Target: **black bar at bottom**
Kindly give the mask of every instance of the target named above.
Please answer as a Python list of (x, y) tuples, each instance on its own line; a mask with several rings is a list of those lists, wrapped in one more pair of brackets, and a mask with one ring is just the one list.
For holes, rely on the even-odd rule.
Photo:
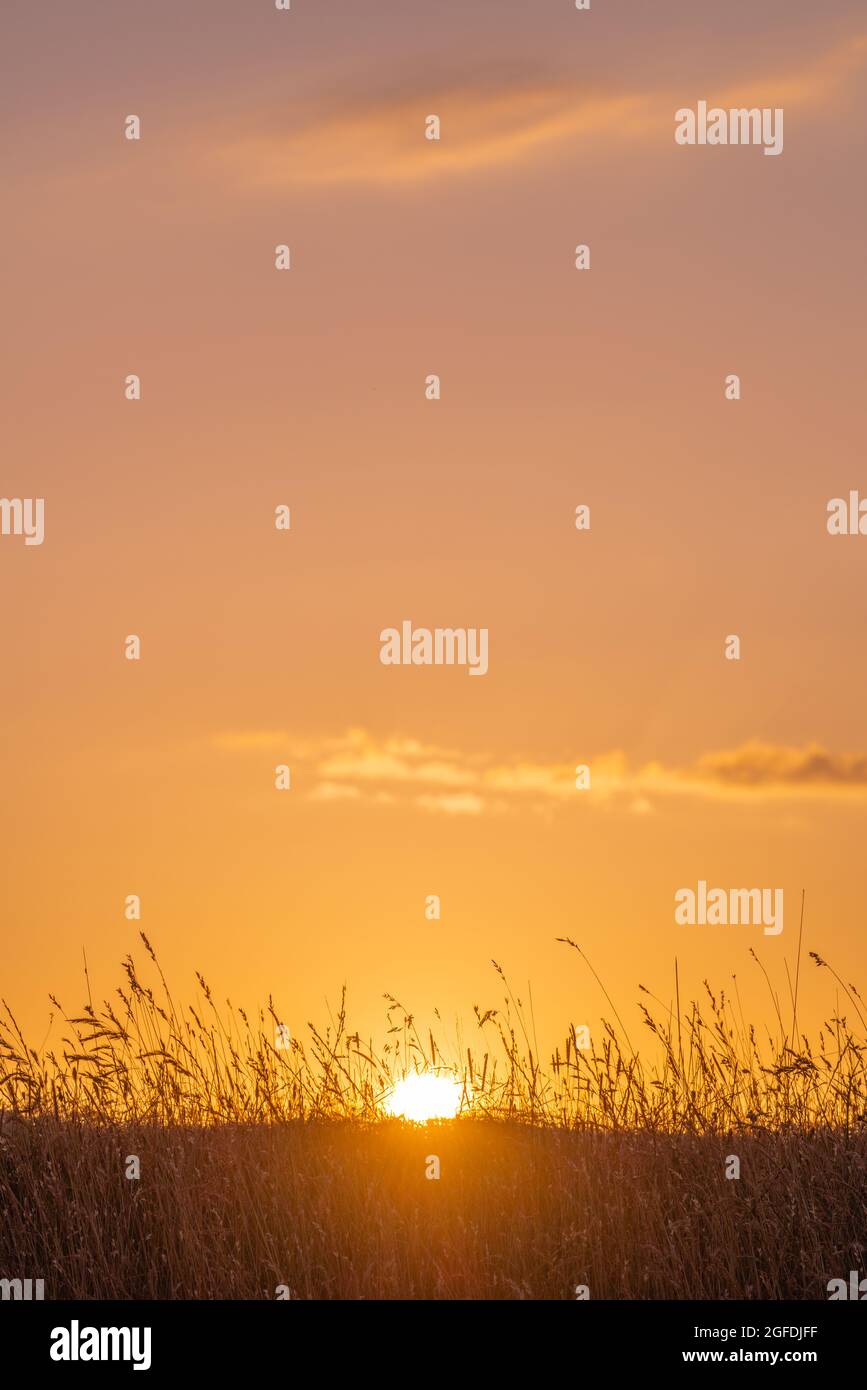
[(546, 1363), (550, 1374), (563, 1357), (575, 1374), (588, 1373), (595, 1362), (611, 1372), (698, 1370), (711, 1366), (805, 1367), (823, 1375), (862, 1363), (867, 1310), (838, 1302), (454, 1302), (286, 1302), (0, 1302), (0, 1328), (4, 1333), (4, 1353), (20, 1356), (20, 1368), (59, 1377), (131, 1374), (139, 1380), (186, 1372), (310, 1378), (309, 1355), (330, 1381), (341, 1372), (355, 1376), (366, 1367), (429, 1375), (436, 1366), (451, 1375), (477, 1367), (488, 1375), (501, 1364), (514, 1372), (521, 1356)]

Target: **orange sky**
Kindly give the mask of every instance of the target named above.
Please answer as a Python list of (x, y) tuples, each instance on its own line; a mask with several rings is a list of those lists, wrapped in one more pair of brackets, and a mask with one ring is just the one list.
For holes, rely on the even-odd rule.
[[(120, 14), (108, 0), (50, 12), (14, 4), (4, 24), (14, 75), (3, 101), (11, 138), (6, 164), (3, 496), (46, 498), (45, 544), (0, 536), (3, 633), (3, 993), (41, 1039), (51, 990), (78, 1007), (84, 946), (95, 996), (107, 995), (136, 936), (122, 905), (131, 892), (178, 995), (199, 967), (220, 995), (253, 1005), (272, 993), (296, 1033), (349, 983), (352, 1024), (377, 1030), (387, 989), (426, 1020), (436, 1004), (447, 1021), (501, 997), (488, 961), (495, 956), (521, 993), (531, 979), (541, 1042), (600, 1014), (605, 1001), (555, 936), (578, 939), (619, 1005), (635, 999), (639, 980), (667, 1000), (677, 954), (687, 992), (737, 976), (745, 1006), (764, 1019), (769, 1003), (750, 946), (783, 989), (805, 887), (807, 945), (864, 985), (866, 539), (826, 534), (826, 501), (866, 486), (863, 386), (867, 26), (857, 4), (735, 3), (717, 7), (595, 1), (589, 14), (560, 3), (294, 3), (288, 15), (243, 3), (155, 3)], [(673, 112), (700, 101), (785, 108), (785, 152), (676, 146)], [(785, 888), (786, 930), (676, 926), (672, 895), (701, 878), (722, 886)], [(402, 623), (488, 628), (490, 672), (381, 666), (379, 632)], [(832, 995), (810, 967), (801, 1021), (814, 1023)], [(274, 766), (292, 765), (292, 792), (274, 791)], [(141, 115), (141, 143), (122, 139), (126, 114)], [(274, 245), (291, 245), (292, 271), (274, 271)], [(742, 636), (742, 661), (723, 660), (726, 634)], [(575, 764), (591, 765), (592, 790), (574, 791)], [(142, 661), (123, 659), (126, 634), (142, 636)], [(591, 271), (573, 269), (576, 243), (591, 245)], [(272, 526), (279, 502), (293, 509), (289, 534)], [(425, 896), (441, 895), (442, 921), (425, 921)], [(141, 374), (142, 401), (123, 398), (129, 372)], [(591, 531), (573, 529), (576, 504), (591, 506)], [(439, 144), (422, 138), (430, 112), (443, 121)], [(729, 372), (741, 375), (743, 399), (723, 399)], [(442, 375), (442, 400), (425, 400), (427, 374)]]

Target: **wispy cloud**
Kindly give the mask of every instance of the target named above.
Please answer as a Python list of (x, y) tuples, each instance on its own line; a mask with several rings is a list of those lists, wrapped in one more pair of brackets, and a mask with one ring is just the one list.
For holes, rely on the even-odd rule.
[(694, 776), (723, 788), (744, 789), (808, 789), (834, 791), (867, 790), (867, 754), (849, 753), (833, 754), (815, 743), (800, 747), (773, 745), (754, 740), (732, 750), (706, 754), (697, 761)]
[(316, 801), (329, 802), (352, 800), (359, 800), (362, 794), (359, 788), (348, 784), (339, 784), (328, 782), (319, 782), (309, 794), (309, 799)]
[[(659, 140), (664, 125), (673, 132), (673, 112), (701, 97), (720, 105), (785, 105), (788, 109), (825, 104), (844, 91), (867, 62), (867, 39), (859, 34), (795, 69), (729, 80), (720, 90), (686, 91), (681, 87), (625, 87), (622, 78), (611, 76), (593, 92), (557, 77), (505, 81), (492, 77), (430, 89), (425, 105), (402, 89), (390, 96), (360, 97), (294, 124), (286, 112), (264, 109), (249, 120), (245, 129), (205, 136), (203, 158), (242, 184), (279, 187), (289, 185), (409, 184), (463, 172), (507, 167), (547, 148), (572, 147), (581, 139), (592, 152), (602, 139)], [(431, 113), (442, 119), (441, 141), (424, 139), (424, 120)]]
[[(651, 762), (632, 768), (622, 750), (576, 757), (575, 762), (544, 762), (522, 757), (508, 759), (438, 747), (404, 736), (379, 739), (358, 727), (336, 737), (298, 741), (287, 731), (240, 732), (216, 735), (214, 746), (230, 753), (267, 753), (290, 759), (302, 775), (296, 782), (313, 802), (395, 805), (455, 816), (549, 811), (570, 807), (619, 806), (634, 814), (650, 814), (669, 798), (748, 802), (774, 798), (790, 801), (867, 800), (867, 753), (831, 753), (817, 744), (794, 747), (752, 740), (732, 749), (709, 752), (682, 766)], [(576, 789), (576, 768), (581, 762), (590, 768), (590, 789)]]
[[(284, 130), (252, 130), (223, 142), (216, 155), (220, 163), (251, 184), (402, 183), (511, 163), (538, 148), (564, 139), (609, 130), (640, 129), (643, 94), (581, 96), (564, 84), (529, 82), (492, 90), (484, 87), (448, 89), (432, 92), (424, 109), (416, 97), (399, 96), (359, 103), (347, 109), (323, 114), (315, 121), (288, 133)], [(444, 124), (440, 141), (424, 139), (424, 121), (427, 115), (436, 113)]]
[(487, 804), (482, 797), (474, 793), (444, 794), (433, 795), (427, 794), (415, 798), (415, 805), (421, 809), (451, 815), (480, 815), (487, 810), (496, 809)]

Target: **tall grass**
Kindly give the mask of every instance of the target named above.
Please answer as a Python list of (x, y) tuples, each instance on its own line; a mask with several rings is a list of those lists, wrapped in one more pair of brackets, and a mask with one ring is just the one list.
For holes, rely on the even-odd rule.
[[(640, 1056), (613, 1006), (590, 1050), (576, 1050), (571, 1036), (543, 1065), (533, 1042), (532, 1017), (494, 964), (504, 996), (501, 1008), (474, 1011), (478, 1045), (448, 1056), (397, 1001), (387, 995), (387, 1039), (379, 1050), (349, 1030), (343, 1001), (334, 1024), (282, 1049), (274, 1044), (280, 1019), (272, 1003), (253, 1018), (228, 1004), (218, 1007), (201, 975), (195, 1003), (177, 1006), (144, 935), (150, 985), (130, 958), (116, 999), (67, 1018), (62, 1046), (43, 1053), (29, 1046), (7, 1008), (0, 1036), (0, 1278), (44, 1278), (47, 1298), (273, 1298), (282, 1286), (295, 1298), (573, 1298), (580, 1284), (595, 1298), (827, 1298), (827, 1281), (864, 1268), (867, 1248), (867, 1144), (863, 1013), (859, 993), (838, 979), (852, 1016), (833, 1016), (812, 1040), (797, 1032), (797, 988), (784, 1011), (772, 990), (774, 1024), (760, 1036), (728, 998), (705, 987), (703, 1000), (667, 1007), (642, 990), (647, 1039)], [(381, 1117), (383, 1102), (402, 1075), (432, 1068), (449, 1070), (461, 1080), (464, 1114), (454, 1121), (420, 1127)], [(432, 1153), (441, 1161), (439, 1181), (426, 1177)], [(727, 1180), (732, 1155), (740, 1161), (739, 1180)], [(140, 1177), (129, 1177), (129, 1156), (139, 1159)]]
[[(544, 1064), (534, 1048), (532, 1023), (497, 962), (492, 962), (505, 993), (501, 1008), (474, 1009), (477, 1043), (458, 1056), (444, 1053), (430, 1030), (423, 1037), (412, 1015), (386, 994), (387, 1040), (378, 1048), (349, 1029), (344, 992), (335, 1022), (322, 1030), (308, 1024), (308, 1037), (276, 1046), (279, 1018), (272, 1001), (253, 1018), (228, 1002), (219, 1008), (205, 979), (198, 974), (198, 1000), (184, 1006), (176, 1005), (147, 936), (140, 934), (158, 986), (143, 981), (131, 956), (124, 963), (126, 981), (114, 1000), (69, 1017), (53, 995), (50, 999), (66, 1027), (62, 1047), (39, 1052), (26, 1042), (6, 1002), (0, 1021), (0, 1106), (16, 1115), (110, 1124), (213, 1125), (329, 1118), (377, 1119), (397, 1080), (413, 1071), (446, 1070), (460, 1079), (464, 1114), (580, 1130), (631, 1131), (701, 1135), (788, 1129), (862, 1132), (867, 1124), (866, 1026), (861, 995), (831, 970), (852, 1011), (831, 1017), (812, 1038), (797, 1032), (797, 995), (791, 996), (791, 1022), (772, 989), (774, 1025), (762, 1033), (744, 1020), (737, 1002), (704, 986), (704, 1000), (678, 1006), (668, 1008), (641, 986), (643, 1021), (653, 1040), (640, 1055), (611, 1002), (613, 1021), (603, 1020), (589, 1050), (577, 1049), (571, 1033)], [(579, 945), (564, 940), (590, 967)], [(832, 969), (818, 955), (812, 954), (817, 968)]]

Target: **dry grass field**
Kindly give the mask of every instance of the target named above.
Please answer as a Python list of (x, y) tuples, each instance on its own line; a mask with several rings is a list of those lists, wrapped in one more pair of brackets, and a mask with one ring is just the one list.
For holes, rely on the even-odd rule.
[[(480, 1047), (448, 1061), (395, 1000), (388, 1000), (389, 1040), (380, 1053), (349, 1031), (343, 1010), (330, 1029), (276, 1048), (279, 1019), (271, 1007), (252, 1020), (240, 1009), (217, 1007), (203, 979), (196, 1005), (176, 1007), (145, 937), (157, 988), (146, 983), (130, 959), (116, 1000), (67, 1019), (63, 1050), (41, 1054), (28, 1046), (7, 1009), (0, 1037), (0, 1277), (44, 1278), (47, 1298), (274, 1298), (280, 1285), (294, 1298), (574, 1298), (580, 1284), (595, 1298), (825, 1299), (827, 1282), (867, 1266), (867, 1086), (864, 1007), (854, 987), (835, 977), (848, 1008), (811, 1039), (797, 1033), (795, 996), (785, 1012), (773, 994), (778, 1031), (759, 1038), (722, 995), (670, 1011), (645, 991), (649, 1060), (642, 1060), (616, 1016), (584, 1052), (571, 1039), (543, 1066), (535, 1054), (525, 1011), (499, 971), (506, 996), (502, 1010), (475, 1010)], [(382, 1115), (397, 1078), (430, 1071), (453, 1074), (461, 1088), (458, 1118), (421, 1125)], [(740, 1178), (725, 1177), (730, 1155), (740, 1161)], [(139, 1159), (140, 1178), (126, 1176), (132, 1155)], [(429, 1178), (431, 1156), (439, 1159), (439, 1178)]]

